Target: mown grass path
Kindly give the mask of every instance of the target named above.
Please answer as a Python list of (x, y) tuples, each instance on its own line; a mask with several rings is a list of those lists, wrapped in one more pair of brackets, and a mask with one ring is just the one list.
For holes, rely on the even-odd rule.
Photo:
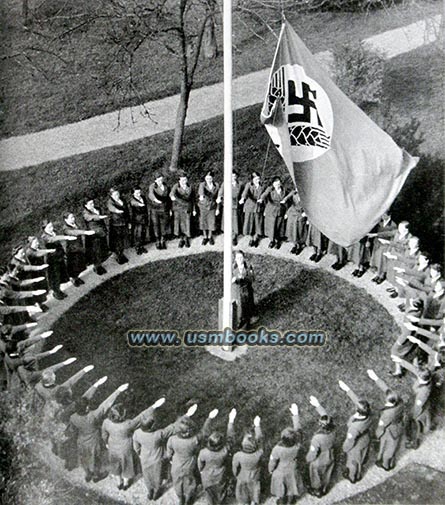
[[(180, 97), (176, 95), (166, 98), (146, 103), (145, 107), (149, 110), (153, 120), (143, 117), (139, 109), (134, 107), (93, 117), (86, 120), (34, 133), (0, 140), (0, 170), (5, 171), (15, 170), (104, 148), (124, 144), (174, 129), (175, 111)], [(370, 47), (381, 50), (389, 59), (435, 41), (438, 37), (441, 20), (441, 14), (409, 25), (375, 35), (364, 40)], [(191, 94), (187, 123), (189, 125), (210, 119), (223, 113), (223, 87), (222, 82), (193, 90)], [(233, 106), (234, 110), (261, 103), (264, 97), (269, 72), (268, 68), (236, 78), (233, 82)], [(329, 63), (331, 55), (328, 50), (316, 55), (321, 62)]]

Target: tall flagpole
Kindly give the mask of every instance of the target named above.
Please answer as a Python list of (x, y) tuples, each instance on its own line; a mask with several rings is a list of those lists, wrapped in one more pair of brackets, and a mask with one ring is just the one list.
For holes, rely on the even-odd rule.
[[(224, 66), (224, 217), (224, 270), (223, 305), (223, 329), (232, 326), (231, 310), (232, 300), (232, 191), (233, 137), (232, 98), (232, 0), (223, 0), (223, 44)], [(230, 352), (231, 346), (227, 346), (223, 349)]]

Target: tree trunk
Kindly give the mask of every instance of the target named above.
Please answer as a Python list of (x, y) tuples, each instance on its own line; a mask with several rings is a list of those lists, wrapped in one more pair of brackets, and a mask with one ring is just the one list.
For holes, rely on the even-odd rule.
[(30, 25), (30, 19), (29, 4), (29, 0), (22, 0), (22, 12), (23, 24), (25, 27)]
[(191, 88), (188, 82), (187, 76), (183, 75), (182, 77), (180, 93), (180, 101), (177, 109), (175, 127), (170, 166), (170, 171), (173, 172), (177, 171), (183, 144), (184, 131)]
[(207, 22), (205, 28), (203, 39), (203, 54), (206, 59), (213, 59), (217, 57), (218, 51), (217, 43), (215, 33), (215, 27), (214, 18), (210, 17)]

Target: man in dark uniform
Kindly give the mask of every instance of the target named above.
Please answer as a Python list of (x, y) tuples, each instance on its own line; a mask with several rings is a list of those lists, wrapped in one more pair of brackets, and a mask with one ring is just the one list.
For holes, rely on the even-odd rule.
[(179, 171), (178, 176), (178, 182), (174, 184), (170, 193), (170, 198), (172, 202), (174, 222), (174, 235), (179, 237), (178, 247), (181, 248), (185, 246), (190, 248), (191, 228), (191, 217), (196, 215), (195, 202), (195, 194), (193, 189), (188, 182), (188, 177), (183, 171)]
[(87, 236), (85, 239), (86, 259), (88, 264), (93, 264), (93, 269), (96, 274), (101, 275), (105, 274), (106, 270), (102, 265), (103, 261), (108, 257), (109, 253), (107, 238), (107, 228), (105, 222), (107, 216), (102, 214), (99, 209), (96, 208), (94, 200), (90, 199), (84, 204), (83, 217), (86, 228), (95, 232), (93, 236)]
[(144, 246), (147, 241), (148, 213), (146, 198), (143, 196), (140, 188), (135, 188), (130, 201), (131, 215), (131, 224), (132, 244), (135, 248), (137, 254), (140, 255), (147, 252)]
[(170, 204), (170, 192), (168, 187), (164, 182), (164, 176), (160, 173), (155, 173), (155, 181), (149, 186), (148, 197), (148, 202), (150, 209), (150, 218), (154, 234), (157, 241), (156, 249), (166, 249), (166, 236), (168, 231)]
[(115, 252), (117, 264), (124, 264), (128, 262), (128, 258), (124, 254), (124, 250), (127, 245), (128, 237), (129, 215), (128, 207), (121, 197), (119, 191), (113, 188), (109, 192), (109, 198), (107, 203), (107, 207), (110, 217), (109, 242), (110, 251)]

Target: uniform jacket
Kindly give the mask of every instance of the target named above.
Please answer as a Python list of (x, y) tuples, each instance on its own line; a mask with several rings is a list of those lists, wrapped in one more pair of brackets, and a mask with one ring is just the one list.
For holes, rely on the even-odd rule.
[(205, 181), (199, 184), (198, 197), (204, 197), (204, 200), (198, 199), (198, 205), (201, 209), (212, 210), (216, 209), (217, 206), (216, 201), (219, 191), (219, 185), (214, 182), (212, 190), (209, 188)]
[[(110, 225), (118, 227), (126, 226), (128, 222), (129, 215), (127, 206), (123, 200), (121, 200), (122, 204), (118, 202), (111, 197), (107, 201), (107, 208), (109, 213), (110, 221)], [(118, 211), (124, 211), (122, 212), (116, 212)]]
[[(241, 183), (237, 182), (234, 185), (232, 182), (232, 211), (234, 212), (238, 210), (240, 206), (239, 201), (242, 197), (243, 190), (243, 186)], [(224, 191), (224, 186), (222, 183), (218, 193), (218, 197), (222, 199), (223, 199)]]
[(347, 437), (343, 445), (343, 451), (347, 453), (353, 449), (357, 445), (361, 442), (365, 443), (365, 442), (369, 443), (370, 439), (370, 435), (369, 432), (371, 427), (372, 421), (370, 416), (363, 419), (357, 418), (355, 414), (351, 416), (348, 422), (348, 428)]
[(254, 212), (261, 213), (263, 212), (264, 206), (262, 203), (257, 202), (260, 198), (264, 191), (264, 188), (261, 184), (256, 188), (253, 183), (247, 183), (242, 193), (242, 198), (244, 201), (244, 213)]
[(334, 460), (334, 455), (335, 431), (327, 432), (321, 430), (314, 434), (311, 441), (310, 448), (306, 456), (306, 460), (309, 464), (316, 460), (321, 467), (322, 466), (331, 464)]
[(287, 202), (289, 202), (289, 206), (287, 212), (288, 217), (293, 216), (297, 218), (302, 218), (303, 216), (302, 215), (304, 212), (303, 206), (302, 206), (300, 197), (296, 191), (293, 191), (287, 198)]
[(78, 233), (79, 229), (77, 226), (71, 226), (65, 223), (63, 230), (63, 234), (66, 235), (75, 236), (77, 240), (70, 240), (66, 242), (66, 252), (69, 253), (84, 252), (84, 247), (82, 235)]
[(380, 439), (383, 435), (388, 434), (394, 439), (398, 439), (402, 435), (403, 431), (404, 413), (404, 406), (402, 402), (400, 402), (393, 406), (386, 406), (382, 408), (381, 413), (376, 432), (376, 438)]
[(104, 220), (99, 217), (101, 214), (100, 210), (96, 209), (97, 212), (93, 212), (85, 208), (84, 207), (83, 214), (83, 218), (85, 222), (87, 229), (96, 231), (93, 237), (107, 237), (107, 229)]
[(141, 196), (140, 200), (132, 196), (130, 201), (131, 215), (131, 220), (132, 224), (139, 224), (146, 225), (148, 222), (148, 218), (147, 203), (145, 197)]
[(419, 380), (416, 380), (413, 385), (413, 390), (415, 397), (413, 409), (413, 416), (415, 420), (422, 417), (430, 407), (430, 398), (432, 387), (431, 380), (428, 384), (423, 384), (419, 383)]
[(442, 319), (445, 315), (445, 295), (440, 296), (435, 298), (433, 294), (429, 294), (426, 300), (422, 317), (429, 319)]
[[(168, 186), (164, 183), (163, 188), (159, 187), (155, 182), (150, 184), (148, 194), (148, 203), (151, 208), (161, 211), (166, 212), (170, 209), (170, 192)], [(157, 199), (160, 203), (156, 202)]]
[(258, 481), (260, 479), (261, 467), (261, 463), (264, 453), (262, 445), (262, 433), (260, 427), (255, 427), (255, 436), (258, 448), (253, 452), (238, 451), (234, 455), (232, 461), (232, 471), (237, 480), (238, 484), (243, 483), (250, 483), (254, 481)]
[(133, 438), (133, 447), (135, 451), (139, 455), (142, 467), (148, 467), (159, 463), (164, 460), (167, 440), (175, 433), (176, 423), (173, 423), (164, 428), (152, 431), (146, 431), (139, 427), (134, 433)]
[(195, 203), (195, 193), (192, 187), (188, 184), (186, 188), (182, 188), (179, 183), (174, 184), (170, 193), (170, 197), (174, 197), (176, 199), (172, 202), (173, 210), (180, 213), (182, 211), (190, 214), (193, 212)]
[(206, 419), (203, 429), (197, 434), (187, 438), (184, 438), (178, 434), (169, 438), (167, 444), (167, 456), (171, 461), (171, 473), (174, 481), (185, 476), (192, 476), (195, 474), (197, 462), (197, 458), (200, 448), (203, 436), (207, 433), (210, 423), (210, 419)]

